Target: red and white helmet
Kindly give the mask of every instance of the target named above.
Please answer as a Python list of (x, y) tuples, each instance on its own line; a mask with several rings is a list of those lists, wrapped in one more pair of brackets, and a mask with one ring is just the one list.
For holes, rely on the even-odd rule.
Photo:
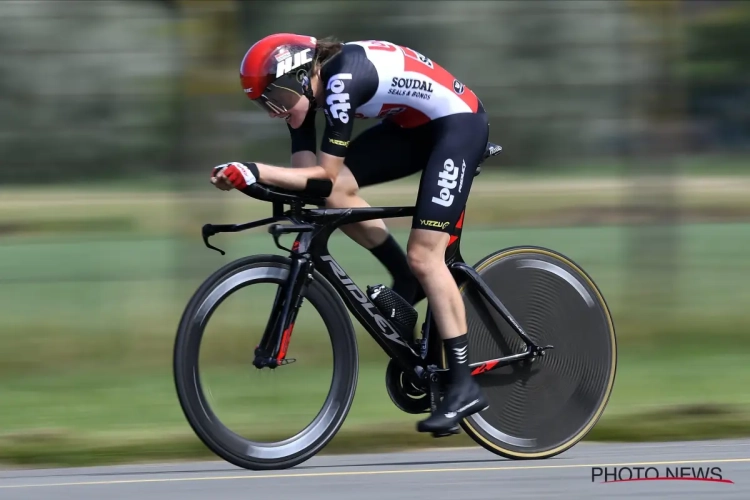
[(264, 111), (275, 113), (283, 113), (293, 107), (303, 95), (309, 98), (311, 108), (314, 101), (309, 82), (309, 77), (315, 55), (317, 39), (313, 37), (286, 33), (280, 33), (268, 36), (258, 41), (248, 50), (243, 58), (240, 69), (240, 78), (245, 94)]

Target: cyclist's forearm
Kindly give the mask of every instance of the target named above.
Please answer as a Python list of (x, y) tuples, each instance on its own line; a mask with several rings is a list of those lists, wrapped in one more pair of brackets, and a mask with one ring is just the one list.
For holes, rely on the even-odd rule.
[(303, 190), (306, 188), (308, 179), (329, 179), (330, 177), (327, 171), (321, 166), (302, 167), (293, 169), (273, 166), (271, 165), (256, 163), (259, 173), (259, 182), (291, 190)]

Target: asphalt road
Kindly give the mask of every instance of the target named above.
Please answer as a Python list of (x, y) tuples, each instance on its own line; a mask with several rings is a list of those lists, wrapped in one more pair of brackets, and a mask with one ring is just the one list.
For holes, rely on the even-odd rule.
[[(558, 457), (541, 461), (510, 461), (499, 458), (480, 448), (435, 450), (415, 452), (363, 455), (319, 456), (293, 469), (274, 472), (252, 472), (239, 469), (222, 462), (209, 462), (66, 469), (0, 470), (0, 500), (119, 500), (124, 499), (153, 500), (291, 499), (365, 499), (388, 500), (396, 498), (421, 499), (496, 499), (667, 498), (684, 499), (703, 498), (750, 498), (750, 440), (722, 441), (616, 445), (582, 443)], [(653, 480), (668, 475), (686, 477), (706, 475), (714, 480)], [(607, 470), (609, 480), (604, 483), (604, 475), (592, 478), (596, 466)], [(650, 480), (613, 482), (639, 474), (639, 466), (641, 477), (648, 476)]]

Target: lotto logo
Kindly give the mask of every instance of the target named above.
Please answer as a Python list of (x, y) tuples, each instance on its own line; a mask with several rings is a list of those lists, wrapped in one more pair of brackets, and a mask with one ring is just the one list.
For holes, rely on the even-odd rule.
[(340, 73), (332, 76), (328, 83), (327, 88), (330, 92), (326, 100), (333, 117), (346, 124), (349, 120), (348, 112), (351, 107), (349, 103), (349, 94), (343, 92), (345, 88), (344, 80), (352, 80), (352, 73)]
[(451, 159), (447, 159), (444, 164), (444, 170), (439, 173), (439, 178), (437, 185), (442, 188), (439, 193), (439, 197), (432, 197), (432, 202), (447, 208), (452, 205), (454, 198), (452, 191), (457, 185), (456, 179), (458, 178), (459, 171)]
[(277, 65), (276, 76), (277, 78), (303, 65), (312, 61), (312, 58), (309, 53), (311, 49), (306, 49), (302, 51), (295, 53), (293, 57), (287, 57), (283, 60), (278, 62)]

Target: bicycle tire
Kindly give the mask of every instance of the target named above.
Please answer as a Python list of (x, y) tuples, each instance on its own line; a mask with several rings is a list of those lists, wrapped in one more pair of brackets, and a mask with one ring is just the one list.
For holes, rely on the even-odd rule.
[[(556, 345), (553, 349), (524, 368), (512, 365), (479, 375), (477, 379), (487, 395), (498, 386), (497, 396), (488, 409), (464, 419), (460, 425), (475, 442), (497, 455), (511, 459), (546, 459), (563, 453), (583, 439), (599, 420), (609, 400), (614, 384), (617, 365), (617, 345), (614, 325), (608, 305), (596, 284), (582, 268), (563, 254), (543, 247), (520, 246), (500, 250), (482, 259), (473, 267), (537, 345)], [(470, 363), (522, 352), (523, 341), (487, 302), (490, 314), (496, 320), (494, 338), (505, 342), (505, 348), (493, 348), (482, 330), (479, 309), (474, 307), (478, 296), (463, 284), (459, 289), (466, 304)], [(550, 330), (576, 324), (595, 325), (596, 333), (587, 336), (595, 345), (589, 349), (574, 350), (573, 342), (580, 348), (581, 341), (570, 340), (570, 335), (550, 339), (551, 334), (541, 324), (555, 314), (552, 320)], [(592, 314), (585, 320), (573, 316), (586, 310), (569, 299), (567, 307), (554, 308), (540, 296), (558, 297), (574, 288)], [(535, 296), (529, 290), (535, 282), (541, 290)], [(575, 380), (575, 384), (566, 386), (563, 379)], [(597, 357), (601, 355), (602, 365), (596, 367)], [(443, 350), (443, 367), (448, 366)], [(501, 283), (507, 285), (511, 286), (503, 292)], [(588, 360), (581, 360), (580, 355), (589, 356)], [(530, 279), (523, 282), (520, 276), (525, 276)], [(539, 384), (544, 378), (549, 384)], [(531, 294), (528, 299), (523, 296), (527, 292)]]
[(327, 398), (318, 414), (306, 428), (290, 438), (276, 443), (261, 444), (246, 439), (232, 432), (214, 415), (204, 395), (197, 369), (201, 338), (212, 313), (226, 297), (238, 289), (260, 282), (283, 283), (288, 275), (291, 260), (277, 255), (257, 255), (236, 260), (222, 267), (205, 280), (192, 297), (184, 311), (176, 335), (173, 356), (173, 374), (179, 402), (186, 419), (197, 436), (210, 451), (231, 464), (250, 470), (275, 470), (289, 468), (304, 462), (319, 452), (336, 434), (347, 416), (354, 398), (358, 377), (358, 356), (355, 332), (349, 315), (342, 301), (328, 281), (315, 271), (304, 297), (316, 310), (325, 324), (333, 346), (333, 374)]

